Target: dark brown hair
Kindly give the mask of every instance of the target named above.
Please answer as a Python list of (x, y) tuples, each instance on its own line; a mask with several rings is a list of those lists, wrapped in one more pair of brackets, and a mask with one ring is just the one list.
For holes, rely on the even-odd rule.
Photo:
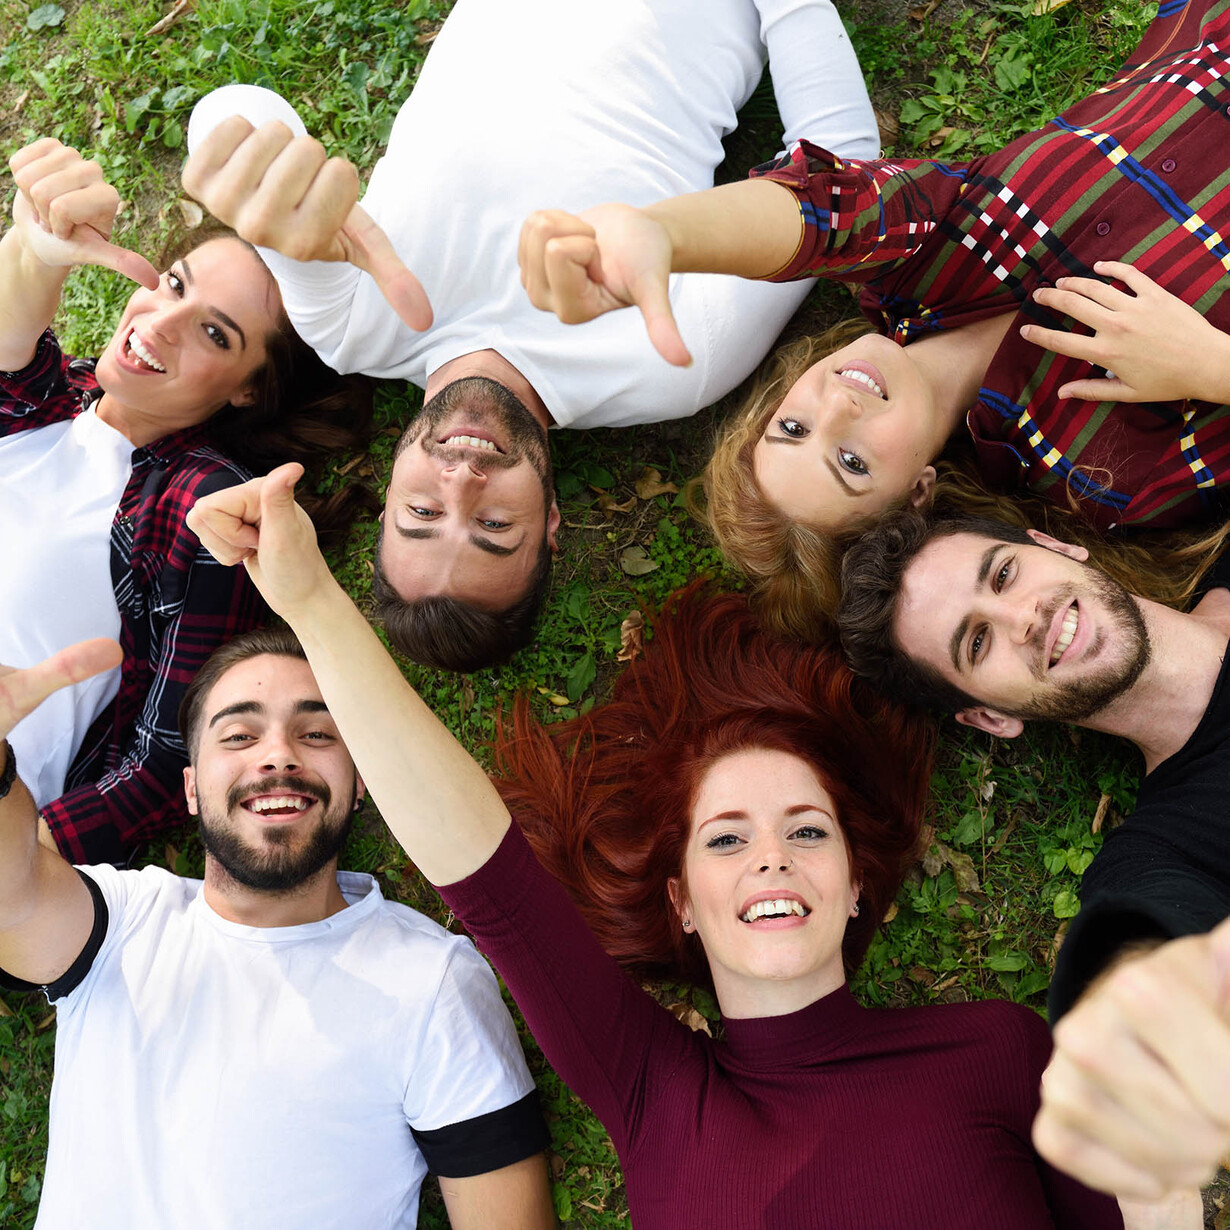
[(861, 883), (861, 914), (847, 924), (842, 957), (848, 972), (857, 966), (893, 898), (917, 841), (926, 800), (934, 733), (930, 722), (881, 697), (852, 676), (835, 645), (807, 646), (767, 636), (741, 595), (709, 595), (696, 584), (667, 600), (648, 650), (616, 681), (611, 700), (574, 720), (542, 726), (523, 697), (496, 727), (494, 781), (546, 869), (567, 888), (603, 948), (623, 964), (641, 973), (710, 984), (708, 966), (698, 938), (684, 934), (668, 896), (667, 882), (682, 872), (693, 800), (706, 770), (726, 753), (767, 747), (799, 756), (811, 765), (831, 794), (850, 850), (853, 877)]

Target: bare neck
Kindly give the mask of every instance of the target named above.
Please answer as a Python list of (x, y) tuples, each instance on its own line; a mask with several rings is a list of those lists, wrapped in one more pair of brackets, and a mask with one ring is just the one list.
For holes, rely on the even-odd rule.
[(1152, 645), (1150, 662), (1133, 688), (1083, 725), (1132, 740), (1143, 753), (1146, 774), (1182, 748), (1201, 721), (1210, 702), (1230, 639), (1230, 592), (1215, 589), (1189, 614), (1138, 599)]
[(189, 422), (178, 424), (169, 424), (165, 418), (159, 418), (125, 405), (106, 392), (94, 405), (96, 416), (129, 440), (135, 448), (142, 448), (173, 432), (207, 419), (211, 414), (205, 414)]
[(914, 362), (927, 378), (935, 395), (936, 431), (935, 451), (937, 455), (948, 439), (962, 424), (970, 407), (976, 402), (988, 368), (1015, 318), (1015, 313), (1007, 312), (978, 322), (932, 333), (910, 344), (909, 351)]
[(348, 907), (338, 885), (336, 860), (333, 860), (308, 880), (285, 892), (276, 893), (253, 889), (238, 883), (212, 856), (207, 854), (203, 890), (206, 903), (223, 919), (243, 925), (264, 928), (287, 927), (322, 921)]
[(427, 401), (447, 385), (457, 380), (469, 377), (485, 377), (503, 385), (522, 401), (545, 431), (554, 422), (540, 396), (522, 373), (495, 350), (486, 349), (459, 356), (435, 370), (427, 380), (424, 395)]

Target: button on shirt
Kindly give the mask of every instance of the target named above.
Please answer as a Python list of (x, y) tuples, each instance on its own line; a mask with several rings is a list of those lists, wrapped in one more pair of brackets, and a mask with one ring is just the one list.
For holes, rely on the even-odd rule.
[(1089, 331), (1030, 299), (1033, 290), (1068, 275), (1092, 277), (1094, 261), (1126, 260), (1224, 330), (1230, 330), (1230, 129), (1226, 108), (1230, 9), (1170, 3), (1163, 5), (1132, 58), (1112, 81), (1050, 123), (991, 156), (958, 165), (919, 160), (847, 161), (803, 142), (784, 158), (755, 172), (791, 186), (799, 197), (805, 228), (800, 250), (774, 281), (819, 274), (864, 284), (861, 308), (882, 332), (905, 344), (933, 330), (957, 327), (1010, 311), (1018, 316), (994, 357), (967, 420), (985, 477), (1006, 488), (1023, 484), (1063, 505), (1075, 495), (1088, 518), (1100, 526), (1134, 523), (1162, 529), (1220, 508), (1218, 488), (1230, 484), (1230, 408), (1206, 402), (1094, 403), (1056, 397), (1063, 383), (1105, 374), (1087, 362), (1054, 354), (1019, 337), (1020, 324)]

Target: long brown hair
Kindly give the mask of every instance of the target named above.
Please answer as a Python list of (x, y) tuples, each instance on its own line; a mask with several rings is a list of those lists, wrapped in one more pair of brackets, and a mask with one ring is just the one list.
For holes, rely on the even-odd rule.
[(523, 697), (496, 725), (494, 782), (547, 870), (567, 888), (603, 948), (627, 967), (646, 974), (709, 984), (708, 965), (698, 938), (684, 934), (669, 900), (667, 881), (681, 875), (693, 801), (705, 772), (721, 755), (763, 746), (799, 756), (812, 766), (831, 794), (850, 850), (853, 875), (861, 885), (860, 914), (847, 925), (842, 951), (847, 973), (857, 966), (899, 886), (916, 844), (926, 801), (934, 734), (930, 722), (881, 697), (849, 671), (835, 645), (807, 646), (767, 636), (742, 595), (709, 595), (696, 584), (667, 600), (645, 655), (617, 680), (610, 701), (573, 720), (542, 726)]
[[(812, 640), (831, 634), (840, 598), (840, 571), (843, 554), (869, 525), (906, 505), (905, 497), (872, 517), (831, 532), (788, 519), (766, 498), (754, 476), (753, 449), (795, 381), (812, 365), (872, 329), (865, 320), (847, 320), (814, 337), (803, 337), (778, 349), (739, 408), (722, 426), (703, 478), (688, 489), (691, 510), (710, 527), (724, 555), (748, 577), (757, 611), (767, 628), (778, 634)], [(1029, 493), (996, 494), (983, 485), (972, 455), (956, 441), (935, 464), (938, 475), (931, 506), (938, 515), (971, 516), (1042, 529), (1061, 540), (1087, 547), (1098, 566), (1136, 595), (1175, 607), (1187, 604), (1205, 571), (1224, 549), (1230, 524), (1184, 532), (1103, 534), (1081, 516), (1078, 499), (1069, 486), (1067, 508)]]

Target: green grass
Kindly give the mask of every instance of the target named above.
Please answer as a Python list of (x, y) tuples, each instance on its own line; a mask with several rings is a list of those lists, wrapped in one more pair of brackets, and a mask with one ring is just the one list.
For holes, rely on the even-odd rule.
[[(274, 85), (290, 95), (332, 150), (369, 167), (449, 5), (415, 0), (404, 3), (205, 0), (160, 36), (143, 35), (165, 11), (160, 3), (131, 0), (36, 5), (0, 0), (0, 144), (6, 155), (38, 135), (56, 135), (98, 157), (127, 200), (117, 237), (151, 255), (159, 252), (179, 216), (178, 170), (188, 114), (197, 97), (230, 79)], [(864, 1002), (894, 1005), (1001, 995), (1041, 1009), (1057, 932), (1074, 910), (1081, 873), (1101, 841), (1090, 829), (1103, 793), (1111, 796), (1108, 823), (1131, 808), (1137, 761), (1121, 743), (1046, 727), (1008, 744), (953, 727), (944, 736), (934, 794), (935, 849), (911, 875), (854, 988)], [(508, 667), (462, 680), (406, 665), (407, 675), (466, 745), (478, 749), (491, 732), (492, 714), (520, 689), (529, 689), (543, 715), (581, 712), (609, 689), (624, 616), (702, 572), (738, 584), (672, 492), (629, 503), (646, 468), (680, 488), (700, 470), (723, 405), (692, 420), (613, 432), (558, 432), (553, 441), (565, 528), (548, 612), (534, 644)], [(991, 149), (1057, 113), (1109, 74), (1135, 44), (1149, 12), (1129, 0), (1089, 8), (1080, 0), (1047, 17), (1029, 17), (1029, 5), (946, 1), (921, 24), (877, 0), (842, 6), (895, 155), (968, 156)], [(42, 1173), (53, 1034), (43, 1001), (5, 995), (0, 1027), (0, 1226), (32, 1226)], [(525, 1041), (551, 1124), (556, 1207), (565, 1224), (595, 1230), (628, 1225), (621, 1177), (607, 1136), (552, 1073), (528, 1036)], [(130, 288), (115, 274), (83, 269), (71, 278), (58, 325), (70, 351), (93, 353), (107, 337)], [(344, 855), (345, 865), (377, 874), (386, 892), (446, 922), (444, 911), (368, 806)], [(346, 472), (379, 486), (387, 473), (397, 433), (422, 401), (417, 390), (388, 384), (378, 394), (379, 433), (369, 453)], [(764, 85), (750, 102), (719, 176), (730, 180), (774, 151), (778, 132), (771, 94)], [(374, 525), (364, 525), (334, 562), (346, 588), (365, 602)], [(817, 329), (852, 311), (845, 288), (820, 286), (790, 328)], [(154, 845), (148, 857), (187, 874), (201, 866), (197, 839), (186, 832)], [(427, 1193), (421, 1225), (445, 1225), (438, 1197)], [(651, 570), (631, 577), (620, 561), (638, 547)], [(704, 1015), (714, 1016), (713, 1002), (701, 994), (694, 1001)], [(664, 998), (685, 998), (686, 988), (663, 988)], [(0, 178), (7, 208), (12, 183)]]

